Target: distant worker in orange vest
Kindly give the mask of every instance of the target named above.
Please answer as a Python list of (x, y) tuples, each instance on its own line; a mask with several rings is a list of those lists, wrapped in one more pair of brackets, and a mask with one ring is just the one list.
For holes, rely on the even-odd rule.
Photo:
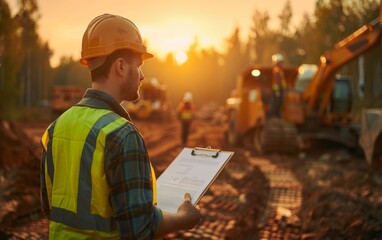
[(271, 100), (270, 113), (269, 115), (272, 117), (280, 117), (280, 113), (286, 88), (287, 87), (285, 77), (284, 70), (282, 65), (284, 60), (283, 56), (280, 54), (276, 54), (272, 56), (272, 61), (274, 65), (272, 69), (272, 96)]
[(178, 116), (181, 122), (181, 136), (182, 144), (185, 145), (187, 144), (188, 137), (191, 125), (191, 123), (194, 117), (195, 107), (193, 101), (193, 96), (191, 92), (186, 92), (184, 95), (182, 102), (179, 104), (178, 109)]

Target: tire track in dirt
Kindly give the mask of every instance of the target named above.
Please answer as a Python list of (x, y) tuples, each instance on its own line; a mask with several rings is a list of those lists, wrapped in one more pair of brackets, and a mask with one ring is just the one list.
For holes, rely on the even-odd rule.
[(258, 166), (267, 179), (268, 180), (270, 189), (268, 197), (266, 209), (258, 224), (259, 230), (259, 239), (301, 239), (301, 224), (299, 219), (296, 215), (300, 209), (302, 202), (302, 186), (290, 170), (278, 167), (266, 158), (260, 157), (250, 157), (249, 162), (250, 160), (251, 165)]

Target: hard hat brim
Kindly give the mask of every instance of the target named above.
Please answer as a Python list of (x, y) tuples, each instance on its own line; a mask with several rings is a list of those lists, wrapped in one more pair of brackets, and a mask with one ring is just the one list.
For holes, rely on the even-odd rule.
[(154, 55), (148, 52), (143, 52), (142, 55), (142, 60), (146, 60), (154, 57)]
[[(154, 57), (154, 55), (148, 52), (143, 52), (142, 54), (141, 52), (142, 60), (146, 60)], [(89, 68), (89, 60), (87, 59), (81, 58), (80, 61), (81, 64), (85, 66), (88, 66)], [(102, 64), (97, 64), (98, 66), (102, 65), (104, 61), (102, 61)]]

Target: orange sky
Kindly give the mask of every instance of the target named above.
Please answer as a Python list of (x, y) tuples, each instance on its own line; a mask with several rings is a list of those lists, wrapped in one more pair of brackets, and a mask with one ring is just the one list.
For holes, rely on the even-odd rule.
[[(39, 23), (39, 33), (44, 41), (48, 41), (54, 52), (51, 64), (56, 65), (61, 56), (71, 56), (79, 59), (82, 35), (87, 25), (95, 16), (105, 13), (109, 13), (121, 15), (133, 21), (139, 28), (143, 37), (148, 44), (148, 49), (161, 58), (168, 52), (174, 52), (187, 49), (197, 35), (201, 47), (213, 46), (218, 50), (224, 46), (224, 40), (231, 36), (235, 27), (239, 25), (243, 37), (248, 33), (255, 10), (268, 11), (272, 20), (277, 21), (277, 16), (285, 5), (286, 0), (133, 0), (48, 0), (38, 0), (41, 16)], [(312, 14), (316, 0), (290, 0), (294, 17), (294, 25), (298, 24), (303, 13)], [(8, 0), (13, 7), (18, 0)]]

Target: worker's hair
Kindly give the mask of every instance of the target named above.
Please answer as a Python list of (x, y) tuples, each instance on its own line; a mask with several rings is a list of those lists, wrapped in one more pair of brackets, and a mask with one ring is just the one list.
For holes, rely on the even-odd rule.
[(92, 81), (95, 81), (102, 78), (107, 78), (110, 72), (110, 68), (112, 64), (115, 60), (119, 58), (124, 58), (128, 63), (132, 59), (133, 55), (137, 54), (139, 54), (129, 49), (119, 49), (108, 55), (104, 63), (99, 67), (91, 71), (91, 77)]

